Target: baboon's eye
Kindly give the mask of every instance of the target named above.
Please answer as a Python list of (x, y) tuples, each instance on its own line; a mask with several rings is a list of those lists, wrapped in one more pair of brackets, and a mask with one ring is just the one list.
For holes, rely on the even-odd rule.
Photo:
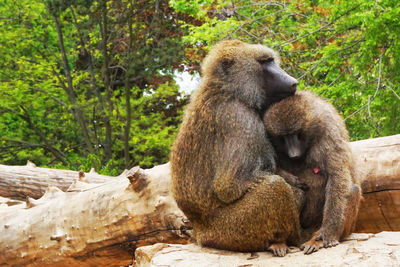
[(258, 62), (262, 65), (273, 62), (274, 60), (274, 58), (270, 57), (271, 58), (267, 58), (259, 59)]
[(231, 59), (223, 59), (221, 63), (222, 66), (224, 70), (226, 70), (230, 68), (234, 63), (235, 62)]
[(301, 141), (305, 140), (305, 137), (303, 133), (302, 132), (298, 132), (300, 133), (297, 133), (298, 139)]

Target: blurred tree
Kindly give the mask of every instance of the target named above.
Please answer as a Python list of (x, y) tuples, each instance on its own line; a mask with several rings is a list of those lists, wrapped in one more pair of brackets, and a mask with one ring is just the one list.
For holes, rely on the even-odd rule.
[[(0, 76), (0, 95), (3, 100), (0, 104), (0, 129), (1, 135), (0, 162), (7, 164), (23, 164), (28, 158), (38, 164), (87, 170), (94, 166), (101, 172), (111, 173), (137, 165), (147, 167), (167, 161), (171, 143), (174, 138), (183, 106), (188, 98), (180, 93), (173, 79), (174, 70), (181, 67), (184, 49), (181, 39), (183, 33), (173, 9), (169, 7), (168, 1), (91, 1), (87, 0), (65, 1), (54, 0), (40, 1), (24, 1), (4, 1), (0, 5), (0, 58), (1, 71)], [(148, 146), (146, 153), (144, 146)]]

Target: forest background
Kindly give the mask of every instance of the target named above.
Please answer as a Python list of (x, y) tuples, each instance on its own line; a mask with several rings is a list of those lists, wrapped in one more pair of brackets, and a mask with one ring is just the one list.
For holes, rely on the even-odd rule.
[(345, 119), (352, 141), (400, 133), (400, 3), (396, 0), (336, 0), (322, 1), (300, 0), (276, 1), (146, 0), (95, 1), (87, 0), (0, 0), (0, 164), (21, 165), (30, 160), (39, 166), (89, 171), (91, 167), (104, 174), (115, 175), (132, 166), (150, 167), (168, 161), (170, 147), (176, 135), (184, 109), (190, 98), (187, 88), (180, 88), (176, 82), (181, 73), (198, 74), (201, 61), (214, 43), (223, 39), (237, 38), (247, 42), (265, 44), (280, 52), (283, 69), (299, 80), (299, 89), (311, 90), (328, 99), (340, 112)]

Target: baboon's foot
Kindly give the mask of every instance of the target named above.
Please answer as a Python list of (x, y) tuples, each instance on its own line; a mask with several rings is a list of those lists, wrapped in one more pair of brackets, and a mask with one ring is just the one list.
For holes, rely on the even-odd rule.
[(323, 246), (326, 248), (335, 246), (339, 244), (338, 238), (336, 236), (338, 235), (334, 233), (336, 232), (332, 232), (324, 230), (319, 230), (320, 233), (315, 240), (319, 240), (318, 241), (322, 240), (323, 242)]
[(304, 251), (305, 254), (310, 254), (317, 251), (324, 246), (322, 240), (316, 240), (315, 238), (311, 238), (310, 240), (301, 245), (300, 249)]
[(276, 256), (282, 257), (286, 255), (289, 251), (289, 247), (284, 243), (273, 243), (275, 244), (271, 244), (268, 249), (270, 251)]

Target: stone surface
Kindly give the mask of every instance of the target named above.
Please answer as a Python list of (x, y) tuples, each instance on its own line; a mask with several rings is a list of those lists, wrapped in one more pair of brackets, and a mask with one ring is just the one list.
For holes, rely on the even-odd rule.
[(242, 266), (294, 266), (298, 267), (305, 266), (311, 266), (316, 267), (321, 266), (355, 266), (359, 267), (368, 266), (400, 266), (400, 232), (382, 232), (378, 234), (352, 234), (348, 239), (337, 246), (332, 248), (324, 249), (310, 255), (306, 255), (296, 248), (286, 256), (282, 258), (272, 256), (270, 252), (259, 252), (254, 255), (247, 253), (238, 253), (207, 248), (203, 248), (194, 244), (185, 245), (159, 244), (138, 248), (136, 251), (136, 266), (150, 266), (154, 267), (167, 266), (181, 267), (192, 266), (200, 267), (207, 266), (226, 266), (231, 267)]

